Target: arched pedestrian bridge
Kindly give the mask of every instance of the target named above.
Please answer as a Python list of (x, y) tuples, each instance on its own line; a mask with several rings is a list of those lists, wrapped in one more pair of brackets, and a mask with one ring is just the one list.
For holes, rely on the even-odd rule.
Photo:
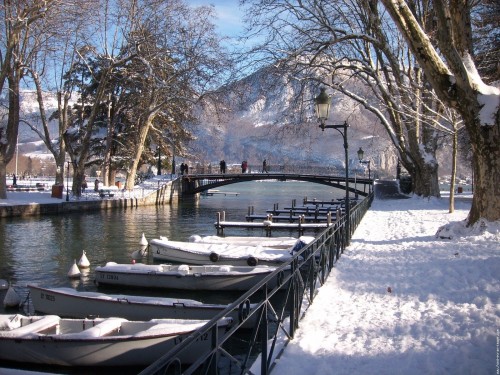
[[(244, 173), (240, 174), (192, 174), (179, 177), (180, 183), (180, 192), (182, 196), (189, 196), (222, 186), (243, 182), (260, 180), (297, 181), (303, 181), (325, 185), (340, 189), (345, 191), (345, 176), (314, 175), (308, 174), (278, 173)], [(367, 197), (372, 190), (373, 180), (363, 178), (349, 177), (349, 191)]]

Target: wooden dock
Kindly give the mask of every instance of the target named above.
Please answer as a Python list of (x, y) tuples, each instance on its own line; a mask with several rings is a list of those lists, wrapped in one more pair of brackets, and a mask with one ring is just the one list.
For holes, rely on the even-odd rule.
[[(303, 205), (310, 205), (319, 206), (332, 205), (332, 206), (336, 205), (343, 204), (345, 200), (345, 198), (337, 198), (327, 201), (323, 201), (315, 199), (317, 198), (311, 199), (306, 198), (308, 197), (304, 197), (303, 201)], [(294, 206), (294, 200), (291, 205)]]
[(311, 222), (306, 222), (305, 217), (303, 216), (299, 217), (297, 221), (291, 222), (284, 215), (282, 218), (289, 222), (276, 221), (276, 218), (271, 215), (266, 215), (266, 219), (260, 222), (252, 221), (225, 221), (225, 212), (217, 212), (217, 220), (214, 224), (217, 230), (217, 234), (223, 234), (226, 228), (262, 229), (264, 229), (267, 235), (271, 235), (272, 230), (297, 230), (300, 236), (307, 230), (317, 230), (326, 228), (334, 223), (331, 214), (326, 216), (326, 220)]
[(301, 215), (277, 215), (269, 214), (265, 215), (261, 214), (252, 214), (245, 217), (247, 221), (252, 222), (256, 220), (269, 220), (273, 222), (289, 222), (291, 223), (300, 221), (305, 222), (321, 222), (329, 220), (335, 219), (336, 215), (315, 215), (311, 216)]
[(253, 205), (248, 207), (248, 212), (245, 219), (252, 222), (256, 220), (267, 220), (275, 222), (289, 222), (291, 223), (301, 221), (304, 223), (309, 222), (323, 222), (335, 220), (337, 216), (341, 216), (342, 212), (343, 212), (339, 205), (326, 208), (318, 208), (288, 207), (285, 209), (279, 209), (278, 204), (274, 204), (273, 209), (266, 210), (266, 214), (255, 214)]
[(206, 191), (201, 193), (202, 195), (207, 196), (219, 195), (230, 196), (237, 196), (240, 194), (237, 192), (229, 192), (221, 191), (214, 189), (210, 189)]

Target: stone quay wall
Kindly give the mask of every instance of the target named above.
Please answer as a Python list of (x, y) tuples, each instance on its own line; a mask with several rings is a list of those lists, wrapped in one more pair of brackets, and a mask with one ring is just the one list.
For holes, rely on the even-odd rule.
[(53, 215), (77, 212), (87, 212), (100, 210), (133, 208), (141, 206), (170, 204), (173, 200), (178, 198), (179, 194), (179, 184), (178, 180), (173, 180), (163, 185), (153, 192), (141, 198), (115, 198), (95, 200), (64, 201), (53, 203), (35, 203), (4, 205), (0, 206), (0, 217), (19, 217), (43, 215)]

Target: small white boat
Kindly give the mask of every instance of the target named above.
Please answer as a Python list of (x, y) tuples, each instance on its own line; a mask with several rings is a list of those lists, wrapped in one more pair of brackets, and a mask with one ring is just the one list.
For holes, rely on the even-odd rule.
[(228, 238), (213, 236), (197, 239), (193, 242), (171, 241), (164, 237), (160, 237), (160, 239), (154, 239), (149, 242), (149, 250), (153, 259), (169, 262), (203, 265), (211, 263), (217, 263), (237, 266), (278, 265), (291, 259), (294, 252), (298, 251), (313, 240), (315, 237), (304, 236), (297, 239), (278, 240), (274, 241), (269, 238), (263, 237), (257, 239), (250, 237), (238, 237)]
[[(28, 285), (31, 300), (35, 311), (46, 314), (51, 314), (73, 318), (104, 317), (119, 317), (131, 320), (148, 320), (153, 318), (184, 319), (192, 319), (196, 320), (211, 319), (217, 314), (226, 309), (228, 305), (214, 304), (205, 304), (199, 301), (187, 299), (105, 294), (94, 292), (83, 292), (70, 288), (59, 287), (55, 288), (46, 288), (34, 285)], [(238, 312), (236, 310), (227, 315), (235, 321), (239, 321)], [(257, 319), (250, 319), (243, 327), (252, 328)], [(253, 310), (253, 304), (248, 307)]]
[[(206, 265), (201, 266), (193, 265), (171, 265), (167, 264), (155, 265), (148, 265), (140, 263), (134, 264), (120, 264), (109, 262), (104, 266), (98, 266), (95, 270), (95, 281), (97, 285), (115, 285), (136, 287), (190, 290), (242, 291), (248, 290), (273, 272), (277, 268), (268, 266), (256, 266)], [(268, 288), (275, 288), (277, 279), (273, 278), (269, 283)]]
[[(276, 237), (246, 236), (207, 236), (191, 235), (189, 238), (189, 242), (197, 243), (216, 244), (227, 244), (238, 245), (257, 246), (268, 247), (278, 249), (284, 249), (288, 250), (294, 247), (299, 239), (295, 237)], [(314, 239), (314, 237), (302, 236), (300, 240), (307, 243)], [(165, 239), (165, 237), (159, 237)]]
[[(204, 325), (209, 321), (197, 320), (154, 319), (149, 321), (130, 321), (122, 318), (72, 319), (63, 319), (56, 315), (34, 316), (17, 315), (0, 315), (0, 360), (37, 364), (68, 366), (142, 366), (151, 364), (195, 331)], [(199, 351), (209, 350), (211, 343), (211, 336), (207, 337), (200, 336), (196, 342), (196, 348), (181, 354), (181, 362), (192, 363), (197, 359)], [(221, 337), (232, 322), (232, 318), (224, 318), (218, 322)]]

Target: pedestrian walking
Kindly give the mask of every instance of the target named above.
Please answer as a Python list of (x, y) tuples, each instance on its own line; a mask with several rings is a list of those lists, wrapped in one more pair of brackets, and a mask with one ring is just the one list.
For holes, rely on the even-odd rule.
[(13, 174), (13, 186), (16, 187), (17, 185), (17, 178), (15, 174)]
[(262, 173), (268, 173), (267, 166), (267, 162), (265, 158), (263, 161), (263, 164)]
[(226, 163), (224, 159), (220, 161), (220, 173), (225, 174), (226, 172)]

